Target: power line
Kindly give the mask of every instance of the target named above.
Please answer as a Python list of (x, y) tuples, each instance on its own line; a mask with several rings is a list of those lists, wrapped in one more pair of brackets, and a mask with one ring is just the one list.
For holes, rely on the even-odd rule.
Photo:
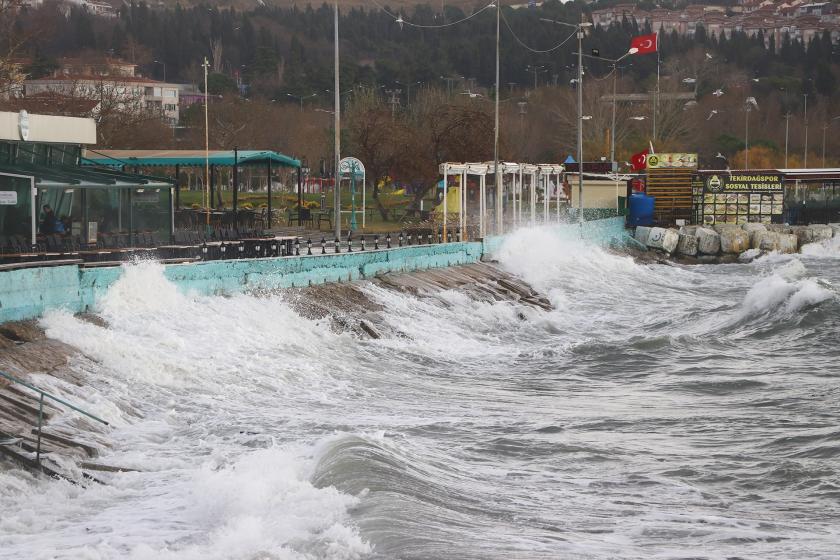
[(469, 20), (475, 17), (487, 9), (497, 6), (495, 2), (491, 2), (472, 14), (460, 20), (439, 25), (427, 25), (417, 24), (404, 20), (402, 16), (393, 14), (376, 0), (371, 0), (378, 8), (391, 17), (398, 23), (401, 25), (407, 25), (411, 27), (427, 29), (432, 29), (445, 28), (453, 26)]
[(502, 10), (501, 15), (502, 19), (505, 23), (505, 25), (515, 39), (521, 46), (534, 53), (543, 54), (551, 52), (558, 49), (564, 45), (576, 35), (577, 31), (574, 32), (568, 37), (558, 44), (548, 49), (542, 50), (532, 48), (523, 42), (516, 34), (511, 27)]

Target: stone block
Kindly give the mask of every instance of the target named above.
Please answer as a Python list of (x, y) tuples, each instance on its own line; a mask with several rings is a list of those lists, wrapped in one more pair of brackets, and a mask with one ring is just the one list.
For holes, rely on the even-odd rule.
[(798, 239), (796, 235), (792, 234), (779, 234), (778, 251), (782, 253), (796, 253), (798, 249)]
[(716, 232), (720, 234), (724, 231), (732, 229), (740, 229), (741, 226), (737, 224), (716, 224), (711, 227)]
[(677, 252), (682, 255), (695, 256), (698, 251), (698, 241), (697, 236), (685, 234), (680, 234), (677, 248)]
[(793, 232), (791, 226), (784, 224), (768, 224), (765, 226), (768, 232), (769, 231), (784, 234), (789, 234)]
[(679, 231), (680, 235), (696, 236), (696, 229), (701, 226), (696, 225), (687, 225), (680, 227)]
[(756, 249), (759, 247), (760, 237), (761, 234), (767, 231), (767, 229), (764, 224), (756, 223), (746, 223), (748, 224), (743, 224), (742, 229), (749, 234), (750, 238), (750, 248)]
[(645, 226), (638, 226), (635, 231), (634, 238), (642, 244), (646, 245), (652, 228)]
[(719, 253), (720, 249), (720, 235), (712, 229), (703, 227), (697, 229), (696, 234), (698, 242), (698, 252), (708, 255), (715, 255)]
[(731, 254), (740, 254), (750, 248), (750, 234), (740, 228), (725, 228), (720, 233), (721, 252)]
[(655, 227), (650, 230), (647, 242), (647, 246), (651, 248), (664, 250), (667, 253), (671, 253), (676, 249), (679, 242), (679, 233), (675, 230)]
[(833, 228), (829, 225), (817, 224), (813, 224), (807, 227), (811, 232), (811, 236), (814, 240), (814, 242), (817, 242), (830, 239), (834, 236), (834, 232)]
[(779, 236), (782, 235), (777, 232), (771, 231), (756, 233), (757, 242), (755, 247), (763, 251), (777, 251), (779, 247)]

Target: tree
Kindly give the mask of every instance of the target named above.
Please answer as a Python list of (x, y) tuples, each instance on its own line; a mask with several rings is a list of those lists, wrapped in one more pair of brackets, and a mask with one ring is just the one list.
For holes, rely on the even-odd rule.
[(0, 97), (6, 96), (20, 87), (26, 77), (16, 59), (26, 42), (26, 35), (20, 32), (18, 25), (20, 12), (24, 5), (24, 0), (0, 0)]

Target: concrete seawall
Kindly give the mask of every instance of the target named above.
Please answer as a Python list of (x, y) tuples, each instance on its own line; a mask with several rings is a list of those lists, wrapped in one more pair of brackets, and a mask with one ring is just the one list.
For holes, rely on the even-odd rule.
[[(183, 290), (209, 295), (305, 286), (374, 277), (385, 272), (406, 272), (474, 263), (486, 256), (491, 257), (504, 241), (504, 236), (495, 236), (480, 242), (471, 242), (413, 246), (384, 250), (292, 257), (214, 261), (165, 265), (165, 276)], [(23, 269), (0, 272), (0, 323), (36, 318), (48, 310), (62, 308), (75, 313), (93, 310), (111, 286), (123, 273), (123, 267), (85, 268), (76, 265)], [(561, 238), (582, 239), (601, 244), (624, 236), (624, 219), (620, 217), (575, 224), (558, 225), (553, 228)]]

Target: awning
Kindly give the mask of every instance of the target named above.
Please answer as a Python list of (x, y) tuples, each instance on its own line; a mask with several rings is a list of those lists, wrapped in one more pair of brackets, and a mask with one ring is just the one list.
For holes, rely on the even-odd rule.
[(36, 186), (43, 188), (168, 188), (173, 184), (171, 180), (164, 178), (125, 173), (108, 168), (98, 168), (71, 166), (42, 165), (18, 163), (19, 164), (0, 164), (0, 174), (4, 173), (35, 178)]
[(248, 165), (265, 164), (269, 162), (282, 166), (298, 168), (302, 165), (299, 160), (278, 152), (263, 150), (239, 150), (238, 155), (233, 151), (211, 150), (206, 161), (204, 150), (102, 150), (97, 152), (88, 151), (82, 159), (82, 165), (103, 165), (112, 167), (133, 166), (166, 166), (203, 167), (207, 161), (210, 165), (223, 166), (233, 166), (238, 159), (238, 165)]

